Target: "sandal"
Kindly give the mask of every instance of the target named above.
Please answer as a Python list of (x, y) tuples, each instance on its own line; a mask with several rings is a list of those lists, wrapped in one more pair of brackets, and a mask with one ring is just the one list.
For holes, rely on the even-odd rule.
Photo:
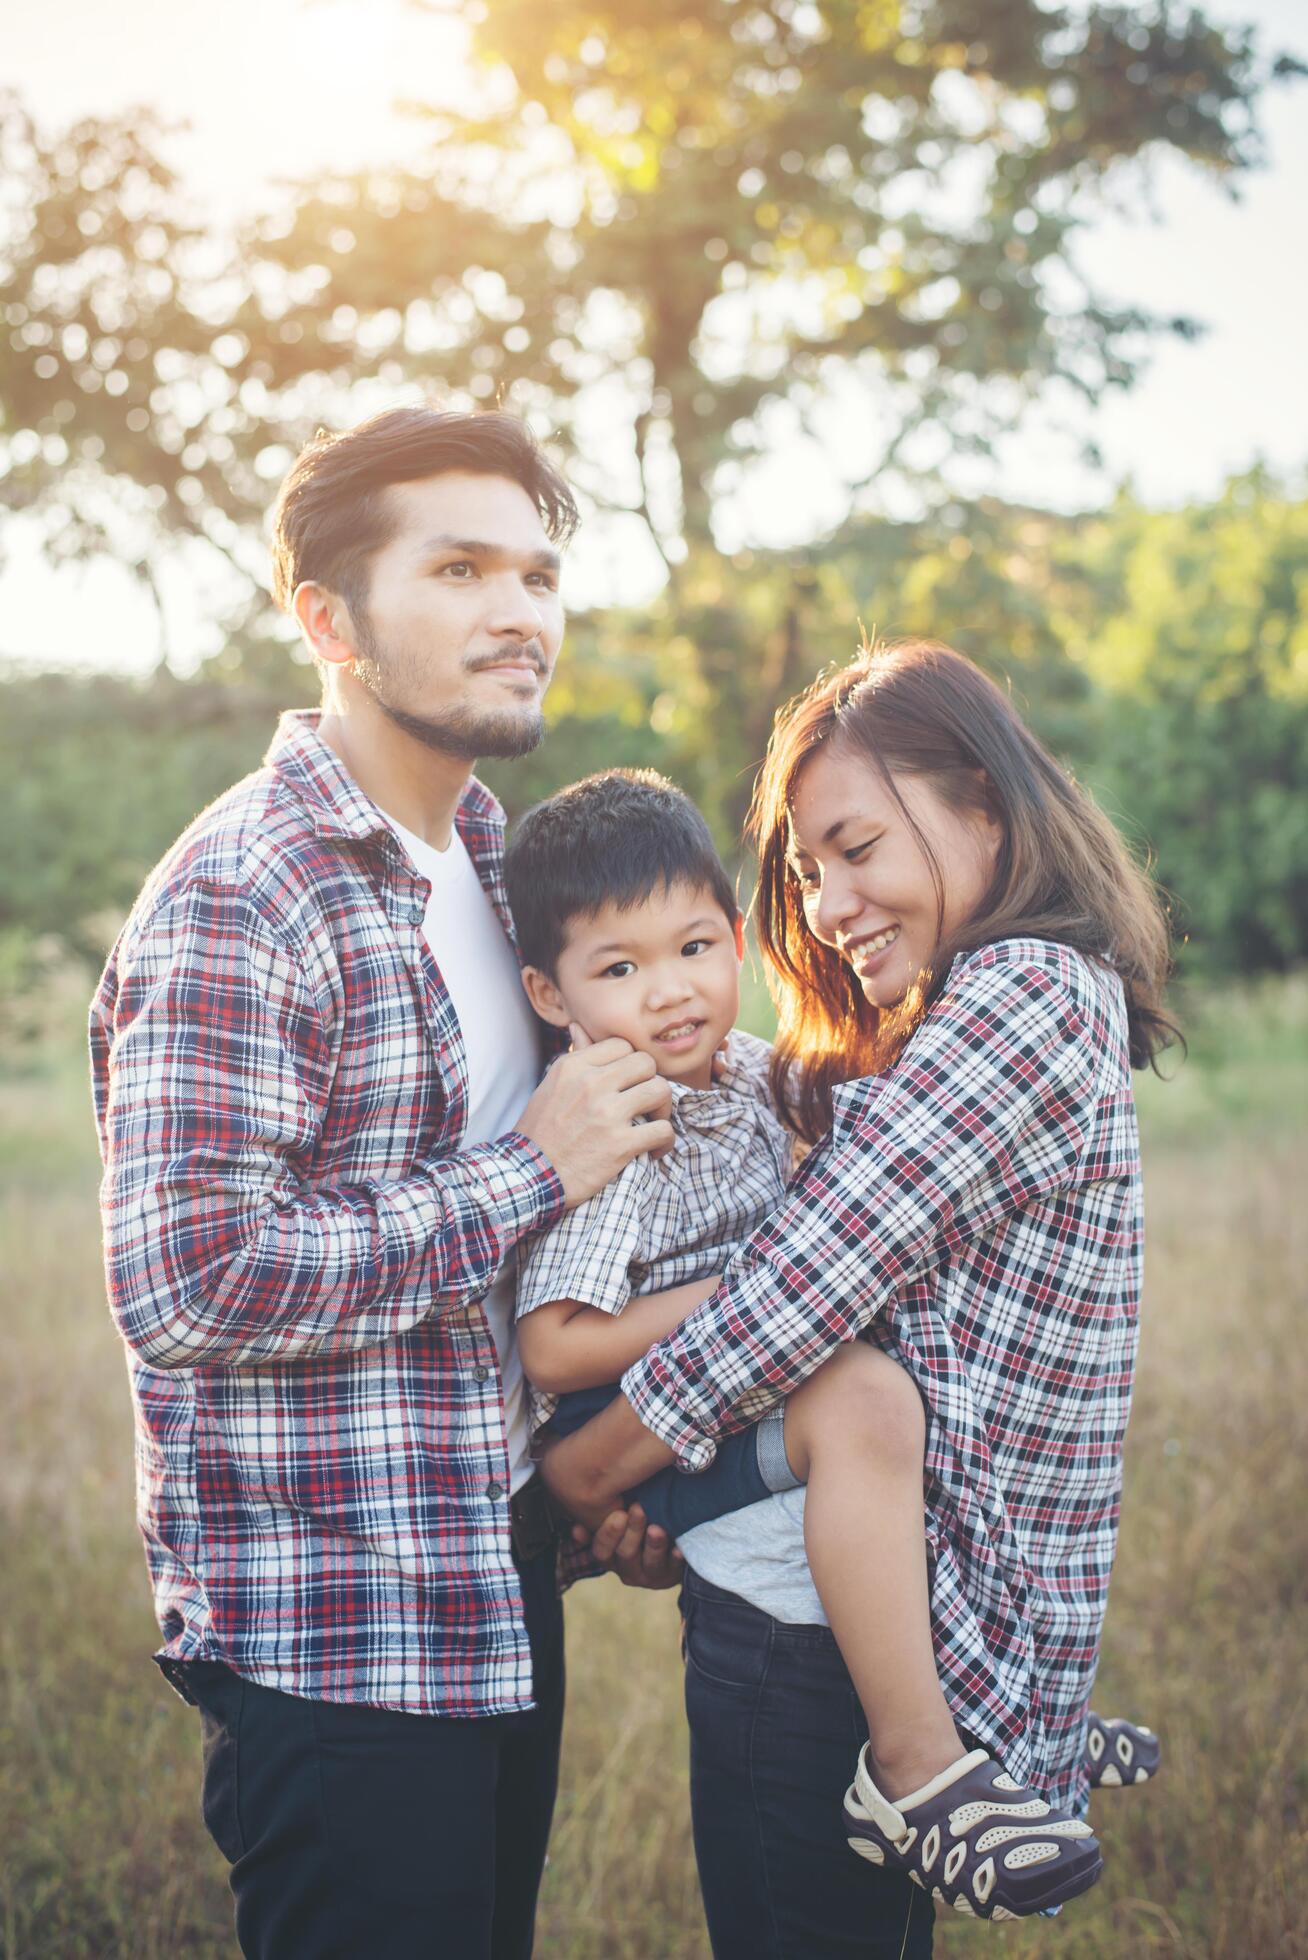
[(882, 1796), (868, 1772), (866, 1745), (859, 1757), (855, 1781), (845, 1797), (844, 1813), (850, 1847), (869, 1862), (904, 1872), (922, 1888), (966, 1916), (1007, 1921), (1050, 1909), (1084, 1892), (1096, 1882), (1104, 1868), (1099, 1845), (1089, 1826), (1018, 1785), (985, 1750), (974, 1750), (897, 1806)]
[(1159, 1771), (1161, 1757), (1161, 1743), (1153, 1731), (1123, 1718), (1101, 1718), (1092, 1711), (1088, 1715), (1086, 1757), (1092, 1787), (1118, 1787), (1147, 1782)]

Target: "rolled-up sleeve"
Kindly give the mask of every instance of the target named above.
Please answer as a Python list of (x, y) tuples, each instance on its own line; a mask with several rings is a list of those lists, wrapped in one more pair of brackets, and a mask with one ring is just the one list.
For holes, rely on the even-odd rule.
[(202, 885), (186, 888), (131, 927), (118, 951), (115, 990), (91, 1023), (104, 1165), (102, 1195), (108, 1288), (115, 1319), (127, 1343), (151, 1366), (163, 1370), (287, 1361), (367, 1346), (401, 1335), (434, 1310), (462, 1307), (484, 1296), (505, 1253), (524, 1235), (553, 1222), (563, 1211), (563, 1189), (548, 1159), (523, 1135), (419, 1160), (396, 1180), (327, 1185), (311, 1176), (336, 1063), (329, 1014), (303, 963), (242, 890)]
[(649, 1172), (644, 1158), (635, 1158), (610, 1183), (524, 1247), (520, 1258), (515, 1310), (519, 1318), (555, 1301), (574, 1301), (614, 1316), (622, 1312), (633, 1292), (632, 1272), (645, 1240), (644, 1219)]
[(838, 1092), (833, 1136), (809, 1155), (778, 1211), (742, 1246), (710, 1299), (628, 1371), (621, 1386), (640, 1418), (691, 1469), (702, 1469), (715, 1455), (714, 1438), (747, 1422), (759, 1403), (797, 1387), (844, 1341), (856, 1336), (909, 1283), (1002, 1216), (1075, 1179), (1094, 1109), (1096, 1058), (1070, 964), (1009, 958), (1002, 946), (962, 965), (891, 1071)]

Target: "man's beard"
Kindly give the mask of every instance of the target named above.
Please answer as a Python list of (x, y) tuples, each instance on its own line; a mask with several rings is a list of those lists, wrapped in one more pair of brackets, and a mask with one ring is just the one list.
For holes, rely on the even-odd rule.
[[(395, 705), (386, 697), (385, 682), (388, 666), (367, 616), (360, 608), (355, 617), (357, 647), (354, 671), (388, 719), (409, 736), (441, 755), (472, 763), (483, 757), (514, 759), (532, 752), (544, 738), (545, 722), (539, 703), (521, 712), (487, 710), (479, 712), (460, 707), (440, 713), (418, 715)], [(522, 649), (524, 653), (534, 652), (543, 672), (544, 656), (537, 641)]]

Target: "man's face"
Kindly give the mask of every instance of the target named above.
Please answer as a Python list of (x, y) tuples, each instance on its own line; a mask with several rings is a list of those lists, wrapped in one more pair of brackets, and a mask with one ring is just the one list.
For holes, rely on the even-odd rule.
[(385, 492), (395, 523), (394, 535), (373, 555), (367, 604), (352, 609), (357, 678), (387, 717), (426, 746), (463, 759), (526, 754), (543, 735), (542, 704), (564, 632), (557, 556), (527, 491), (511, 479), (450, 471), (434, 477), (393, 485)]

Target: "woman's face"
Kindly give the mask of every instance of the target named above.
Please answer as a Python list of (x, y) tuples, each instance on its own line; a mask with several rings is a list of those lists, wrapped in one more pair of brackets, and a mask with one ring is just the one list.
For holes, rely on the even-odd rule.
[[(896, 773), (894, 784), (908, 816), (871, 762), (825, 748), (802, 770), (793, 800), (789, 859), (800, 883), (807, 929), (850, 964), (868, 1001), (881, 1010), (896, 1005), (933, 960), (937, 946), (974, 913), (990, 883), (1000, 839), (999, 825), (986, 811), (958, 811), (946, 804), (923, 777)], [(940, 883), (938, 892), (931, 862), (912, 826), (916, 825), (934, 859)]]

